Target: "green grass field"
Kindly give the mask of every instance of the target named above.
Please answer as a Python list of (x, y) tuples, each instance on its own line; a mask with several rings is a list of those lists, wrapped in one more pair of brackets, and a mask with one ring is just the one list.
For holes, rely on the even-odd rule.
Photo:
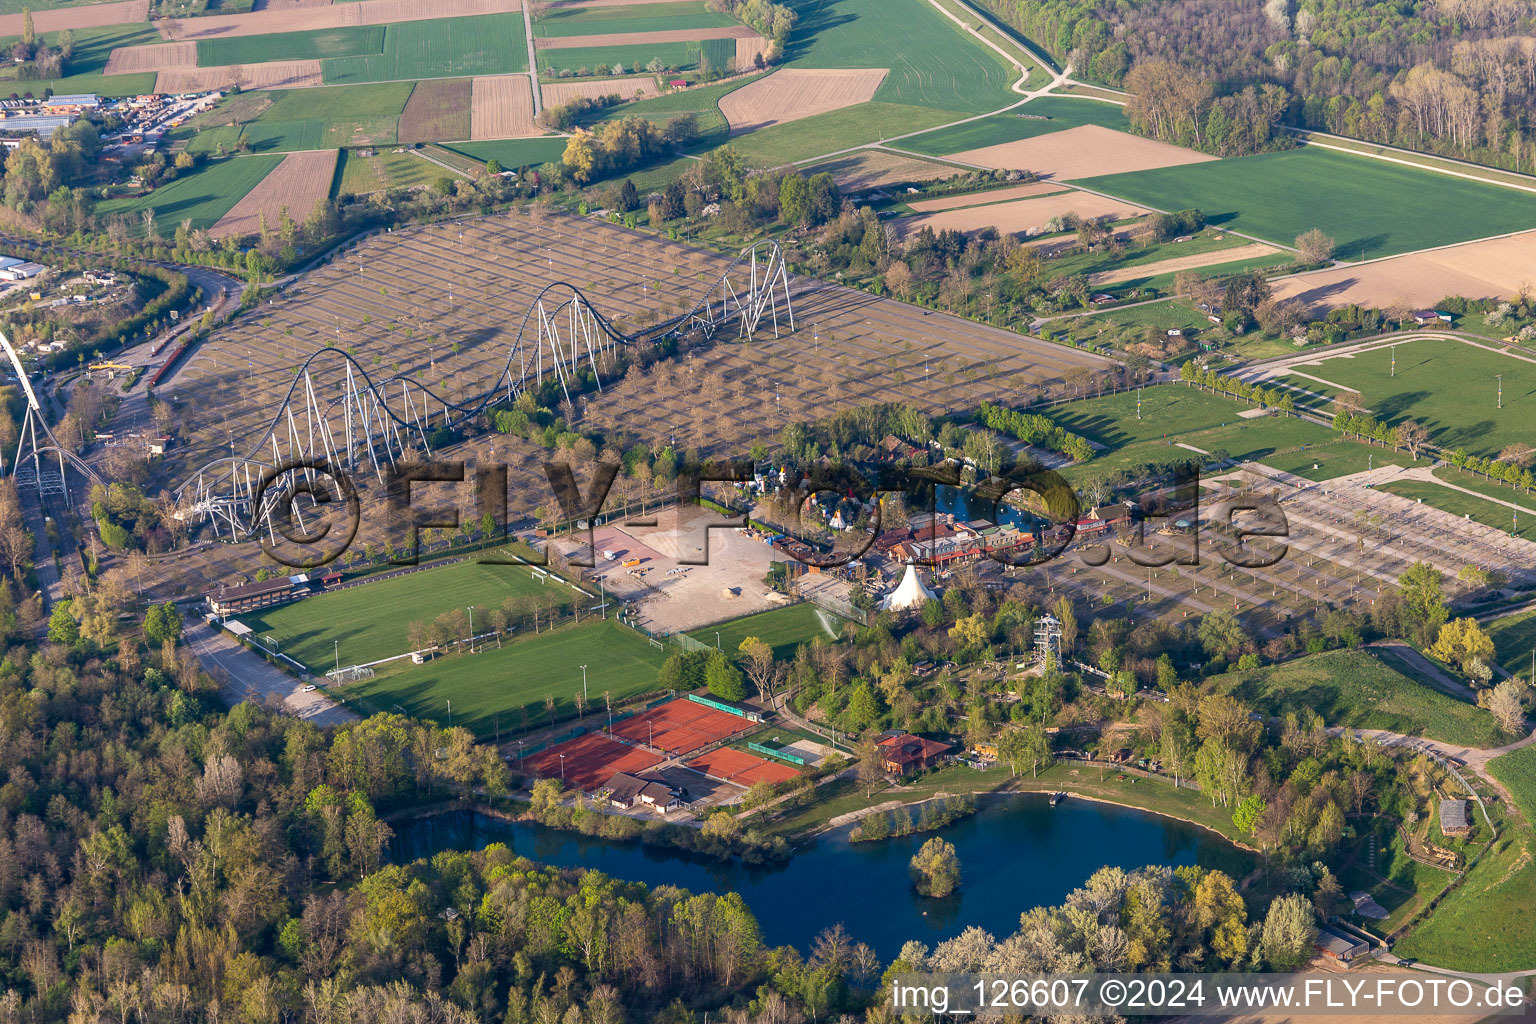
[(1527, 831), (1536, 828), (1536, 746), (1529, 746), (1493, 759), (1488, 764), (1489, 773), (1509, 790), (1525, 820), (1524, 824)]
[[(1119, 449), (1136, 442), (1156, 440), (1232, 423), (1248, 405), (1220, 395), (1180, 384), (1165, 384), (1140, 391), (1078, 401), (1054, 407), (1047, 412), (1051, 419), (1071, 431), (1112, 449)], [(1141, 412), (1138, 419), (1138, 398)]]
[(900, 148), (928, 155), (942, 156), (967, 150), (1017, 141), (1091, 124), (1123, 131), (1129, 131), (1129, 123), (1120, 106), (1090, 100), (1047, 96), (1031, 101), (1016, 110), (948, 128), (943, 128), (900, 142)]
[(494, 140), (456, 143), (446, 148), (484, 163), (494, 159), (501, 163), (504, 168), (512, 169), (528, 166), (537, 166), (560, 158), (567, 144), (567, 140), (563, 138), (537, 138), (528, 139)]
[[(66, 75), (58, 79), (24, 80), (0, 73), (0, 96), (21, 95), (29, 92), (35, 96), (42, 96), (50, 89), (55, 93), (94, 93), (106, 97), (132, 96), (153, 91), (155, 77), (154, 73), (107, 76), (102, 74), (113, 48), (163, 42), (158, 32), (146, 23), (76, 29), (74, 51), (65, 69)], [(39, 33), (38, 39), (50, 45), (58, 45), (60, 33)], [(4, 37), (0, 42), (7, 50), (20, 37)], [(48, 5), (33, 5), (30, 9), (37, 10)]]
[(328, 121), (321, 119), (313, 119), (286, 121), (262, 119), (243, 126), (240, 138), (256, 153), (273, 153), (326, 148)]
[[(787, 53), (789, 66), (811, 68), (891, 68), (874, 97), (877, 101), (971, 113), (999, 108), (1019, 98), (1009, 87), (1020, 74), (995, 54), (931, 8), (924, 0), (789, 0), (799, 19)], [(910, 125), (908, 132), (937, 123)]]
[(1536, 914), (1530, 913), (1530, 894), (1536, 891), (1536, 844), (1529, 830), (1506, 826), (1493, 850), (1468, 872), (1462, 884), (1445, 898), (1427, 919), (1394, 944), (1393, 953), (1454, 970), (1481, 972), (1528, 970), (1536, 967)]
[(239, 618), (260, 634), (275, 637), (282, 652), (319, 673), (333, 666), (336, 655), (335, 642), (339, 641), (342, 664), (363, 664), (410, 651), (406, 630), (412, 621), (425, 621), (455, 609), (474, 607), (484, 610), (498, 608), (509, 596), (553, 597), (562, 608), (578, 596), (565, 585), (553, 580), (540, 584), (527, 567), (492, 565), (464, 561), (307, 599)]
[(739, 24), (729, 16), (709, 11), (704, 2), (689, 2), (642, 4), (630, 6), (601, 8), (557, 8), (539, 18), (534, 25), (535, 37), (546, 38), (606, 34), (670, 31), (728, 27)]
[(645, 636), (611, 621), (598, 620), (508, 642), (475, 655), (451, 655), (417, 666), (406, 661), (372, 679), (345, 686), (345, 695), (373, 712), (402, 711), (407, 715), (448, 723), (448, 701), (452, 702), (452, 724), (469, 728), (483, 739), (493, 736), (498, 720), (504, 737), (523, 727), (525, 710), (532, 726), (548, 722), (544, 699), (554, 697), (557, 719), (570, 716), (576, 712), (575, 697), (582, 691), (582, 664), (586, 664), (590, 708), (603, 709), (605, 691), (616, 701), (657, 689), (661, 665), (670, 651), (656, 648)]
[(331, 29), (205, 39), (197, 42), (198, 65), (207, 67), (286, 60), (317, 59), (382, 53), (385, 39), (385, 25), (343, 27)]
[(407, 153), (379, 152), (370, 157), (359, 156), (355, 150), (342, 150), (338, 193), (364, 194), (392, 188), (408, 188), (428, 185), (442, 175), (442, 169), (428, 161)]
[[(1492, 455), (1513, 442), (1530, 440), (1532, 423), (1536, 421), (1536, 364), (1455, 340), (1423, 339), (1396, 344), (1396, 375), (1392, 377), (1392, 347), (1354, 353), (1352, 358), (1323, 358), (1318, 365), (1297, 367), (1307, 373), (1360, 393), (1366, 408), (1377, 418), (1393, 424), (1412, 418), (1429, 429), (1433, 442), (1451, 449), (1460, 446), (1475, 454)], [(1503, 374), (1503, 409), (1497, 409), (1497, 374)]]
[[(1473, 521), (1509, 533), (1517, 518), (1512, 510), (1479, 497), (1452, 490), (1434, 483), (1408, 480), (1380, 485), (1378, 490), (1428, 505), (1457, 516), (1468, 517)], [(1519, 518), (1517, 535), (1528, 540), (1536, 539), (1536, 517), (1524, 516)]]
[(1398, 452), (1352, 440), (1337, 438), (1331, 441), (1309, 446), (1302, 450), (1274, 454), (1260, 459), (1264, 465), (1314, 481), (1328, 480), (1386, 465), (1394, 465), (1406, 467), (1429, 464), (1429, 459), (1411, 460), (1406, 452)]
[(877, 101), (847, 107), (784, 124), (776, 125), (734, 138), (731, 145), (752, 165), (769, 166), (810, 158), (890, 137), (928, 125), (950, 121), (963, 116), (953, 111)]
[(1329, 726), (1379, 729), (1471, 746), (1488, 747), (1503, 741), (1490, 713), (1418, 682), (1384, 663), (1367, 650), (1325, 652), (1247, 672), (1234, 671), (1210, 678), (1217, 692), (1230, 693), (1267, 714), (1278, 716), (1290, 711), (1315, 710)]
[(1288, 245), (1314, 226), (1335, 238), (1341, 258), (1375, 257), (1438, 246), (1536, 226), (1536, 196), (1488, 184), (1454, 178), (1421, 169), (1309, 147), (1282, 152), (1086, 179), (1082, 185), (1161, 210), (1202, 209), (1208, 222)]
[(194, 228), (209, 228), (265, 177), (281, 160), (276, 156), (247, 156), (209, 162), (142, 197), (109, 199), (96, 205), (96, 214), (102, 217), (122, 215), (128, 218), (130, 231), (141, 232), (143, 227), (139, 220), (142, 209), (155, 210), (158, 229), (168, 234), (184, 219), (190, 219)]
[(465, 17), (387, 24), (382, 50), (380, 54), (331, 58), (321, 61), (325, 84), (348, 84), (511, 73), (527, 71), (527, 51), (522, 14), (494, 14)]
[(537, 50), (537, 57), (541, 74), (556, 75), (563, 70), (575, 72), (584, 67), (590, 70), (600, 65), (612, 66), (617, 63), (631, 69), (647, 66), (653, 59), (685, 71), (698, 67), (701, 52), (699, 42), (666, 42)]
[(689, 632), (693, 638), (712, 647), (716, 645), (718, 636), (719, 649), (733, 656), (746, 636), (755, 636), (772, 646), (778, 659), (792, 658), (799, 645), (819, 636), (830, 642), (838, 638), (832, 631), (841, 629), (842, 620), (810, 603), (799, 603)]
[(1536, 649), (1536, 611), (1498, 618), (1485, 626), (1494, 641), (1498, 663), (1509, 672), (1519, 674), (1530, 681), (1533, 662), (1533, 653)]
[[(222, 144), (228, 152), (242, 139), (253, 152), (264, 153), (374, 145), (391, 145), (397, 141), (398, 118), (412, 93), (413, 82), (389, 82), (381, 83), (270, 92), (272, 102), (242, 126), (225, 125), (199, 130), (186, 141), (188, 150), (195, 153), (214, 153)], [(219, 108), (233, 110), (234, 97)]]
[(352, 86), (311, 88), (271, 92), (275, 102), (261, 115), (266, 120), (298, 120), (321, 115), (330, 120), (363, 117), (396, 116), (402, 112), (413, 91), (413, 84), (409, 82), (387, 82)]

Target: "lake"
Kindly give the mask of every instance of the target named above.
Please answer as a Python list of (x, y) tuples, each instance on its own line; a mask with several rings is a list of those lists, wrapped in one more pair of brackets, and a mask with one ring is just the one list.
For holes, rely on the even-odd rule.
[(913, 938), (933, 945), (975, 924), (1001, 938), (1017, 929), (1020, 913), (1035, 906), (1057, 904), (1100, 866), (1201, 865), (1241, 878), (1252, 867), (1249, 855), (1204, 829), (1145, 812), (1072, 798), (1052, 809), (1044, 793), (985, 798), (978, 813), (938, 832), (956, 847), (963, 873), (960, 892), (944, 900), (925, 899), (912, 890), (907, 862), (931, 833), (867, 843), (850, 843), (847, 828), (830, 832), (798, 850), (789, 861), (769, 867), (748, 867), (630, 841), (615, 841), (461, 812), (400, 823), (390, 853), (397, 862), (426, 857), (445, 849), (472, 850), (500, 841), (522, 856), (550, 865), (593, 868), (615, 877), (654, 885), (671, 884), (695, 891), (740, 892), (758, 919), (766, 943), (794, 945), (803, 952), (822, 929), (840, 920), (857, 940), (869, 943), (886, 962), (894, 958), (903, 942)]

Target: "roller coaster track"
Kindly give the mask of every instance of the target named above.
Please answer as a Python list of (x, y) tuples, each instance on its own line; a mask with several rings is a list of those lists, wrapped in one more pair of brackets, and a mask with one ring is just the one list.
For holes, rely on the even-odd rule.
[(525, 391), (554, 379), (566, 400), (583, 388), (585, 372), (600, 393), (603, 387), (601, 362), (609, 361), (621, 348), (696, 333), (711, 339), (726, 325), (735, 323), (739, 337), (749, 338), (770, 324), (776, 338), (782, 326), (795, 330), (787, 267), (777, 242), (763, 241), (743, 250), (718, 278), (683, 313), (637, 330), (623, 331), (575, 285), (560, 281), (543, 287), (525, 311), (498, 375), (484, 393), (453, 402), (410, 375), (399, 374), (375, 381), (352, 355), (333, 346), (318, 350), (305, 359), (265, 427), (256, 432), (245, 456), (234, 451), (199, 466), (173, 491), (179, 519), (199, 519), (230, 540), (248, 540), (263, 534), (273, 539), (275, 514), (292, 515), (304, 529), (304, 512), (293, 496), (333, 491), (320, 477), (371, 473), (381, 482), (396, 463), (431, 456), (431, 436), (467, 425), (498, 401), (512, 402)]
[[(17, 351), (5, 335), (0, 332), (0, 345), (8, 359), (26, 400), (11, 471), (19, 490), (36, 490), (41, 495), (61, 495), (69, 501), (66, 466), (73, 467), (92, 483), (106, 482), (86, 462), (60, 444), (49, 428), (46, 417)], [(44, 456), (52, 456), (57, 462), (57, 472)]]

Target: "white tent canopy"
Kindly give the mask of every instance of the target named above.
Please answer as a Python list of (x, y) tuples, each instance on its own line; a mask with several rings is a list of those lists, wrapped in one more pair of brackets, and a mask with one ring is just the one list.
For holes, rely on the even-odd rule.
[(921, 580), (915, 565), (908, 564), (904, 577), (896, 589), (884, 598), (882, 605), (883, 610), (900, 611), (920, 608), (929, 600), (936, 596)]

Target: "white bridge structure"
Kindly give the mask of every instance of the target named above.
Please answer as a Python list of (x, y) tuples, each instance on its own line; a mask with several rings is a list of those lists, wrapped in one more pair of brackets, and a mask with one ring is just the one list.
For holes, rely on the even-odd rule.
[[(70, 498), (65, 468), (72, 467), (93, 483), (103, 483), (101, 477), (86, 463), (59, 443), (48, 426), (47, 419), (18, 353), (8, 338), (0, 331), (0, 345), (4, 350), (26, 401), (18, 435), (17, 447), (11, 468), (11, 472), (19, 489), (35, 491), (41, 496), (59, 495), (69, 502)], [(0, 463), (0, 474), (5, 470)]]
[(454, 403), (407, 374), (375, 381), (352, 355), (335, 347), (322, 348), (304, 361), (272, 419), (243, 457), (233, 451), (199, 467), (174, 491), (178, 518), (211, 524), (216, 534), (229, 540), (275, 539), (274, 514), (288, 516), (303, 531), (326, 499), (356, 501), (355, 493), (333, 494), (337, 487), (320, 479), (372, 475), (379, 483), (396, 463), (430, 458), (432, 437), (468, 423), (498, 401), (512, 402), (525, 391), (555, 381), (566, 400), (581, 390), (586, 371), (601, 393), (604, 373), (623, 347), (694, 333), (711, 339), (731, 324), (743, 340), (771, 327), (775, 337), (795, 327), (788, 272), (780, 246), (770, 239), (743, 250), (686, 312), (637, 330), (622, 331), (575, 286), (564, 282), (547, 285), (528, 305), (499, 376), (483, 394)]

